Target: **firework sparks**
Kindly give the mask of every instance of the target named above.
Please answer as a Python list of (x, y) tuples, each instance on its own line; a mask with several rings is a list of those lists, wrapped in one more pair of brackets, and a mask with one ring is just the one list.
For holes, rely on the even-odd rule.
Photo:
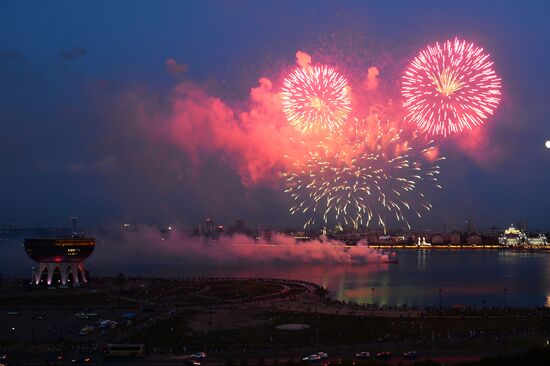
[(433, 134), (448, 135), (483, 124), (489, 116), (493, 114), (499, 103), (500, 99), (501, 80), (492, 68), (493, 64), (488, 55), (480, 48), (471, 43), (455, 38), (454, 42), (449, 40), (441, 45), (437, 43), (422, 50), (412, 62), (403, 77), (402, 86), (403, 104), (407, 112), (406, 120), (416, 123), (420, 130)]
[(281, 95), (284, 113), (289, 123), (298, 130), (302, 132), (318, 132), (322, 130), (335, 131), (341, 129), (351, 110), (350, 106), (349, 87), (347, 80), (332, 68), (325, 66), (306, 67), (298, 68), (287, 77), (284, 81)]
[(445, 158), (438, 158), (433, 140), (421, 145), (417, 133), (410, 137), (413, 141), (406, 140), (404, 131), (394, 127), (389, 123), (382, 123), (377, 119), (375, 123), (360, 122), (356, 120), (356, 125), (351, 135), (345, 138), (333, 137), (324, 140), (301, 161), (295, 162), (293, 171), (283, 174), (287, 182), (286, 192), (290, 194), (296, 204), (289, 210), (293, 214), (306, 216), (305, 228), (316, 224), (360, 227), (368, 225), (373, 222), (383, 227), (387, 225), (386, 220), (404, 221), (410, 229), (408, 218), (410, 214), (421, 216), (421, 211), (430, 210), (432, 205), (427, 202), (421, 190), (426, 183), (440, 188), (437, 182), (439, 171), (438, 161)]

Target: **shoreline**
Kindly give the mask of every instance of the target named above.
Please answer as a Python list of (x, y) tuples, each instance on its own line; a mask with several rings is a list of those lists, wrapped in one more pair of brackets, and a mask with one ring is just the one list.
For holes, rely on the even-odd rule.
[(496, 250), (518, 252), (550, 252), (550, 246), (546, 248), (542, 247), (538, 248), (525, 248), (519, 247), (515, 248), (509, 247), (504, 247), (500, 245), (425, 245), (417, 246), (419, 245), (396, 244), (369, 244), (368, 247), (375, 249), (396, 249), (419, 250), (488, 250), (492, 251)]

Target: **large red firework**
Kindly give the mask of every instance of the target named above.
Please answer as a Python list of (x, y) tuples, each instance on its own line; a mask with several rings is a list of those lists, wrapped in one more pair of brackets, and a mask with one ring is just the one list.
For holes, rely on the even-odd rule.
[(332, 68), (325, 66), (308, 66), (304, 68), (298, 68), (285, 78), (281, 95), (284, 113), (289, 123), (301, 132), (318, 132), (323, 130), (334, 131), (341, 129), (351, 110), (350, 106), (349, 87), (347, 80)]
[(499, 103), (500, 99), (501, 80), (493, 69), (493, 63), (483, 49), (456, 37), (454, 41), (448, 40), (441, 45), (437, 43), (422, 50), (406, 70), (402, 82), (402, 93), (408, 121), (416, 123), (421, 130), (433, 134), (448, 135), (483, 124), (489, 116), (493, 114)]

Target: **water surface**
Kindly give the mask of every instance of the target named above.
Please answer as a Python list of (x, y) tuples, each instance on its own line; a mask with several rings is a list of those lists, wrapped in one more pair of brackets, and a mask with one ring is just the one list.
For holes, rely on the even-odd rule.
[[(182, 259), (167, 256), (127, 255), (112, 255), (115, 244), (102, 245), (98, 243), (96, 253), (85, 263), (92, 275), (113, 275), (119, 272), (136, 276), (188, 276), (259, 277), (301, 279), (319, 284), (330, 290), (332, 296), (338, 299), (362, 303), (372, 303), (391, 305), (439, 305), (440, 299), (443, 305), (453, 305), (492, 306), (516, 305), (527, 306), (550, 306), (550, 254), (488, 250), (397, 250), (398, 264), (331, 265), (319, 264), (270, 265), (249, 263), (245, 265), (225, 265), (210, 263), (193, 263), (193, 258)], [(6, 277), (29, 277), (33, 262), (25, 256), (21, 238), (0, 241), (0, 272)]]

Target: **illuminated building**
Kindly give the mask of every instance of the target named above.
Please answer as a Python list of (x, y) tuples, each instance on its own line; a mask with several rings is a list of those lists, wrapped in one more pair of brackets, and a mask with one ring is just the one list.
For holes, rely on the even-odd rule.
[(532, 237), (528, 237), (527, 240), (528, 244), (532, 246), (544, 246), (548, 245), (548, 242), (546, 236), (542, 234), (539, 234), (539, 236)]
[(507, 229), (505, 230), (503, 235), (499, 237), (499, 242), (500, 244), (508, 247), (513, 246), (518, 246), (523, 245), (526, 241), (526, 236), (521, 230), (517, 229), (512, 225)]
[(49, 286), (54, 284), (67, 285), (71, 284), (75, 287), (87, 282), (84, 264), (84, 260), (90, 256), (94, 250), (95, 246), (95, 238), (70, 237), (68, 238), (45, 238), (25, 239), (24, 244), (25, 251), (30, 258), (36, 262), (38, 266), (34, 268), (31, 283), (35, 285), (44, 284)]
[(537, 236), (529, 237), (521, 230), (516, 228), (512, 225), (504, 231), (504, 234), (499, 237), (499, 243), (504, 246), (510, 247), (525, 246), (547, 246), (548, 244), (547, 239), (545, 235), (541, 234)]

